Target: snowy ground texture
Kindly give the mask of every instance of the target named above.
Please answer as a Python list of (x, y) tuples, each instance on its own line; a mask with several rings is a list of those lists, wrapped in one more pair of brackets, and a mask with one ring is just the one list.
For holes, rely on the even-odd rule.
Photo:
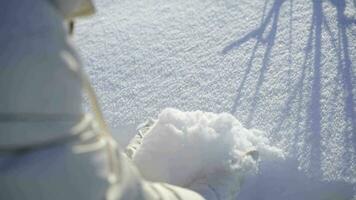
[[(355, 114), (356, 88), (355, 70), (356, 56), (356, 0), (238, 0), (145, 0), (141, 1), (123, 0), (97, 0), (97, 15), (78, 23), (75, 40), (80, 49), (83, 61), (101, 100), (105, 114), (114, 130), (136, 125), (149, 117), (156, 117), (161, 110), (167, 107), (174, 107), (185, 111), (200, 110), (219, 113), (228, 111), (249, 128), (256, 128), (266, 131), (272, 143), (288, 152), (289, 159), (280, 163), (266, 163), (262, 165), (258, 176), (248, 179), (238, 199), (350, 199), (356, 194), (356, 118)], [(123, 141), (128, 139), (121, 133), (118, 137)]]

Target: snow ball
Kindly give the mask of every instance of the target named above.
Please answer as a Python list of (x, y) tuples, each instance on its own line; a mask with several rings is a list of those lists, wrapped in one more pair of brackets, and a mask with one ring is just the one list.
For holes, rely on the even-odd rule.
[(144, 177), (152, 181), (159, 181), (182, 186), (187, 186), (195, 180), (213, 173), (220, 171), (229, 171), (233, 173), (240, 173), (244, 174), (252, 171), (256, 173), (258, 162), (246, 153), (251, 150), (257, 150), (259, 155), (259, 159), (272, 159), (278, 157), (283, 157), (282, 151), (275, 147), (269, 145), (268, 137), (266, 138), (264, 132), (254, 129), (248, 130), (233, 116), (227, 113), (218, 114), (200, 111), (186, 112), (171, 108), (167, 108), (160, 113), (157, 120), (146, 133), (141, 144), (133, 156), (133, 160), (136, 164)]

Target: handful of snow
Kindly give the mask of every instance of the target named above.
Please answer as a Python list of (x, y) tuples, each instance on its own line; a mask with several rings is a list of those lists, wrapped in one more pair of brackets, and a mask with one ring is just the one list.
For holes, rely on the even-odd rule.
[(195, 181), (201, 178), (207, 177), (220, 171), (236, 174), (245, 174), (248, 172), (256, 172), (258, 162), (245, 152), (252, 150), (257, 150), (259, 154), (260, 159), (270, 159), (283, 156), (281, 150), (275, 147), (270, 146), (268, 140), (261, 131), (255, 130), (249, 130), (243, 127), (241, 123), (232, 115), (226, 113), (218, 114), (200, 111), (188, 112), (184, 112), (171, 108), (167, 108), (160, 113), (158, 118), (145, 134), (141, 144), (138, 148), (133, 156), (133, 160), (145, 178), (152, 181), (159, 181), (186, 187)]

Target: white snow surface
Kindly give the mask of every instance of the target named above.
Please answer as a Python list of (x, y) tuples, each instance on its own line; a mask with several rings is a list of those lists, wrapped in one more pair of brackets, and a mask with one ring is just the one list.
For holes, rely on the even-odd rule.
[(106, 117), (117, 134), (119, 141), (125, 143), (130, 137), (122, 127), (133, 127), (150, 117), (157, 116), (165, 107), (174, 107), (184, 111), (199, 110), (217, 113), (228, 112), (235, 116), (248, 128), (252, 127), (265, 131), (272, 145), (279, 147), (287, 153), (288, 159), (282, 162), (271, 162), (261, 163), (258, 175), (248, 179), (238, 199), (342, 199), (350, 199), (355, 195), (356, 171), (356, 143), (355, 90), (356, 36), (356, 0), (188, 0), (144, 0), (140, 1), (124, 0), (99, 0), (95, 2), (97, 9), (97, 15), (77, 22), (75, 41), (83, 58), (83, 62), (97, 91)]
[(157, 120), (145, 135), (140, 146), (133, 157), (133, 161), (138, 167), (143, 176), (149, 180), (163, 182), (187, 187), (196, 180), (201, 179), (220, 172), (228, 173), (235, 176), (251, 173), (257, 170), (257, 162), (251, 156), (247, 156), (246, 153), (252, 150), (258, 150), (261, 160), (269, 160), (284, 157), (280, 149), (270, 146), (267, 138), (263, 136), (263, 132), (254, 129), (250, 130), (244, 128), (240, 122), (233, 116), (227, 113), (218, 114), (200, 111), (188, 112), (184, 112), (171, 108), (167, 108), (160, 113)]

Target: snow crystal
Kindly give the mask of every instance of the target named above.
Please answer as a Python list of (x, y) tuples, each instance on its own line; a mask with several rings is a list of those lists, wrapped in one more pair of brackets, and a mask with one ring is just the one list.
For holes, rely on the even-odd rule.
[(261, 159), (270, 159), (283, 156), (281, 150), (270, 145), (263, 132), (256, 130), (248, 130), (231, 114), (224, 113), (218, 114), (200, 111), (186, 112), (171, 108), (167, 108), (160, 113), (157, 120), (145, 135), (142, 143), (133, 158), (144, 177), (153, 181), (161, 181), (182, 186), (187, 186), (195, 180), (221, 170), (244, 174), (256, 171), (258, 162), (251, 157), (244, 153), (252, 150), (258, 150)]

